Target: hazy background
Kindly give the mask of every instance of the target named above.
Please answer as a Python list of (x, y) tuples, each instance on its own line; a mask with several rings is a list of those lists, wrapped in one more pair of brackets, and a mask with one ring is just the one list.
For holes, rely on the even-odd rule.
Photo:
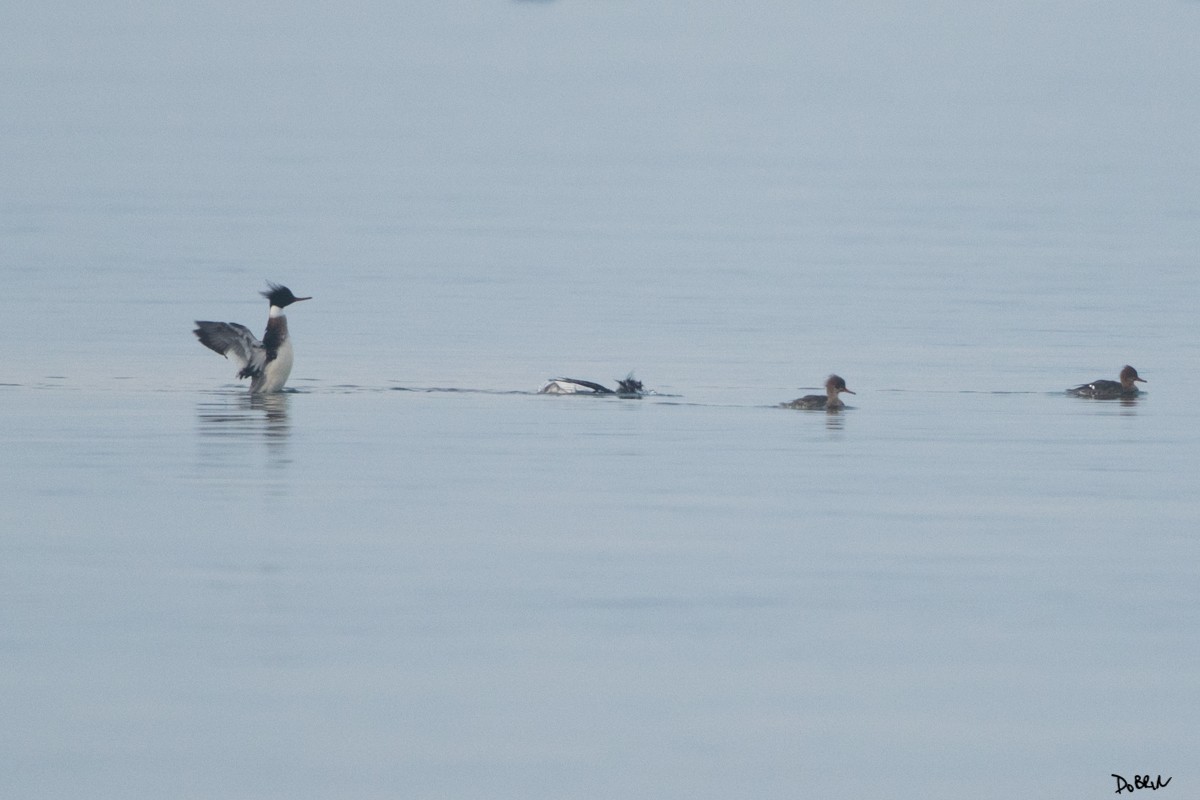
[[(0, 580), (0, 793), (17, 797), (926, 797), (1099, 796), (1115, 790), (1109, 773), (1173, 773), (1180, 792), (1194, 780), (1197, 643), (1197, 253), (1200, 249), (1200, 3), (756, 3), (496, 2), (12, 5), (0, 11)], [(188, 331), (198, 317), (264, 326), (266, 278), (316, 298), (289, 313), (297, 353), (291, 394), (267, 404), (245, 401), (230, 364), (200, 347)], [(633, 369), (660, 397), (628, 402), (523, 395), (560, 373), (610, 383)], [(1150, 380), (1143, 400), (1124, 406), (1064, 398), (1066, 386), (1116, 374), (1128, 362)], [(834, 370), (859, 393), (841, 417), (772, 408), (817, 386)]]

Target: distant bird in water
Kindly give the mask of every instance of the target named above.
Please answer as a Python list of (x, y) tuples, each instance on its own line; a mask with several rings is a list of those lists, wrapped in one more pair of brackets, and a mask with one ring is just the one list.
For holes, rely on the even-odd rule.
[(623, 398), (639, 398), (646, 394), (641, 381), (635, 379), (631, 373), (624, 379), (618, 380), (617, 389), (613, 390), (595, 382), (569, 378), (555, 378), (540, 389), (538, 393), (549, 394), (579, 394), (612, 395)]
[(808, 395), (781, 405), (786, 408), (812, 410), (822, 410), (833, 411), (844, 408), (844, 403), (839, 399), (839, 394), (844, 392), (851, 394), (856, 394), (847, 388), (846, 382), (838, 375), (834, 374), (829, 376), (825, 383), (826, 395)]
[(283, 309), (293, 303), (313, 298), (296, 297), (288, 287), (268, 282), (268, 291), (259, 292), (270, 301), (269, 316), (263, 340), (259, 341), (245, 326), (236, 323), (197, 321), (194, 333), (203, 345), (228, 358), (232, 358), (239, 366), (238, 379), (251, 378), (250, 393), (255, 394), (280, 392), (283, 388), (293, 367), (293, 350)]
[(1138, 375), (1134, 367), (1127, 365), (1120, 372), (1119, 381), (1115, 381), (1102, 379), (1067, 390), (1068, 394), (1076, 396), (1098, 399), (1112, 399), (1133, 397), (1139, 394), (1139, 390), (1134, 382), (1147, 382)]

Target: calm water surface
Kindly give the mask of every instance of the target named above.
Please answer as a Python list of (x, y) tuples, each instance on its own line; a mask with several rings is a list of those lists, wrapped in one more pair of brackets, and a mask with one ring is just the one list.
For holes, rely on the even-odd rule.
[[(856, 3), (837, 9), (561, 2), (418, 5), (76, 9), (51, 3), (9, 13), (1, 29), (0, 178), (0, 453), (0, 796), (120, 798), (1099, 797), (1115, 790), (1111, 773), (1175, 776), (1165, 793), (1186, 796), (1197, 772), (1200, 428), (1195, 424), (1200, 187), (1197, 3), (1003, 5), (989, 9)], [(289, 313), (297, 356), (289, 393), (255, 400), (189, 332), (197, 317), (264, 325), (264, 278), (316, 297)], [(612, 384), (631, 369), (657, 393), (641, 400), (538, 396), (537, 386), (561, 373)], [(1149, 380), (1144, 396), (1127, 404), (1067, 398), (1065, 387), (1115, 374), (1130, 362)], [(782, 410), (776, 404), (813, 391), (834, 370), (858, 393), (840, 415)]]

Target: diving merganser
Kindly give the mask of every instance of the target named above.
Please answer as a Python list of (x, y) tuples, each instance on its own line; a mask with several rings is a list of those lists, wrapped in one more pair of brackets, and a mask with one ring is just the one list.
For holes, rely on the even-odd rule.
[(261, 342), (245, 327), (236, 323), (197, 321), (194, 333), (202, 344), (227, 358), (231, 357), (239, 366), (238, 379), (251, 378), (250, 393), (254, 394), (278, 392), (282, 390), (290, 374), (293, 363), (293, 350), (283, 309), (292, 303), (312, 299), (311, 297), (296, 297), (288, 287), (268, 282), (268, 291), (259, 292), (270, 302), (269, 316), (265, 334)]
[(1127, 365), (1122, 368), (1119, 377), (1119, 381), (1105, 380), (1099, 380), (1067, 390), (1070, 395), (1099, 399), (1112, 399), (1136, 396), (1140, 392), (1134, 382), (1147, 382), (1140, 377), (1134, 367)]
[(826, 395), (808, 395), (781, 405), (785, 408), (834, 411), (845, 407), (838, 395), (843, 392), (852, 394), (856, 393), (847, 388), (845, 381), (839, 376), (835, 374), (829, 376), (825, 383)]
[(600, 384), (584, 380), (568, 378), (555, 378), (540, 389), (538, 393), (549, 394), (579, 394), (614, 395), (623, 398), (639, 398), (645, 394), (642, 382), (635, 379), (631, 373), (624, 379), (619, 380), (615, 391)]

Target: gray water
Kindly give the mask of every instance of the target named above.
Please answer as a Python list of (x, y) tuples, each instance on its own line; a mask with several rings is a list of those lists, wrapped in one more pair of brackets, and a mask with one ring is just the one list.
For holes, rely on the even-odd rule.
[[(0, 11), (0, 491), (0, 796), (18, 798), (490, 798), (1097, 797), (1114, 792), (1112, 773), (1174, 776), (1165, 796), (1194, 795), (1200, 706), (1197, 305), (1200, 294), (1200, 4), (1192, 2), (1003, 4), (514, 2), (470, 0), (435, 4), (29, 4)], [(195, 318), (265, 324), (264, 279), (316, 298), (288, 310), (297, 356), (289, 393), (257, 400), (189, 332)], [(656, 393), (641, 400), (536, 395), (538, 385), (562, 374), (613, 384), (632, 369)], [(1064, 388), (1116, 373), (1129, 362), (1150, 382), (1130, 403), (1072, 399)], [(858, 392), (841, 415), (779, 409), (835, 370)]]

